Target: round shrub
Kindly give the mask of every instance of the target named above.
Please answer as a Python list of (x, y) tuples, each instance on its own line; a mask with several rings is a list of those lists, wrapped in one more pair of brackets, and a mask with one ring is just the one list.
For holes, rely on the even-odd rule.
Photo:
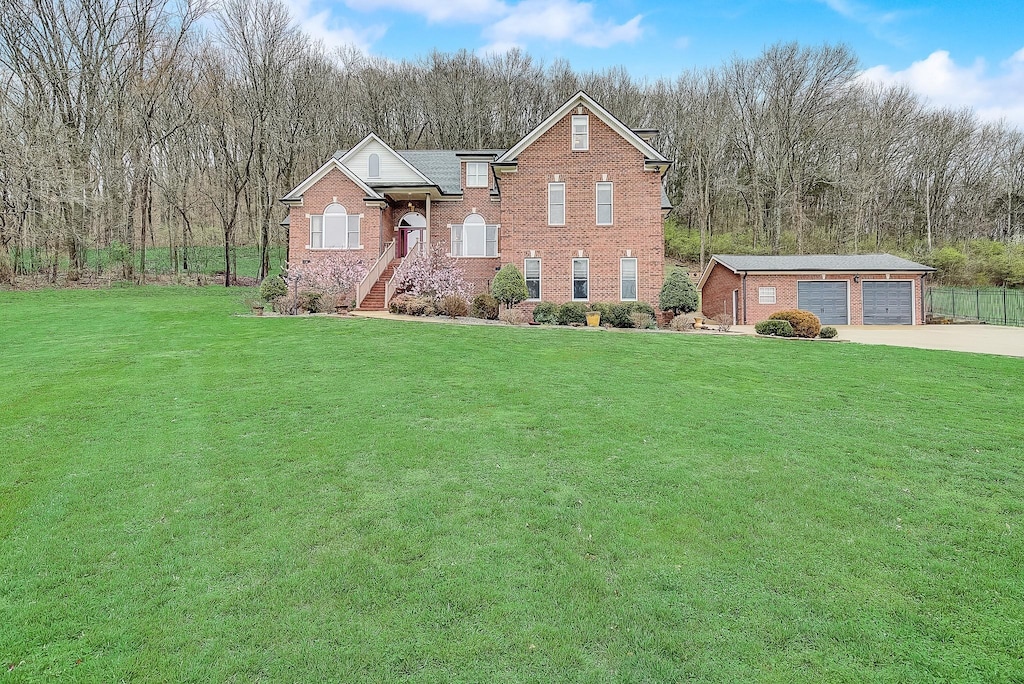
[(288, 294), (287, 283), (278, 275), (265, 277), (259, 288), (259, 294), (260, 298), (267, 302), (271, 302)]
[(568, 302), (558, 307), (557, 317), (557, 321), (560, 325), (583, 324), (586, 322), (586, 309), (585, 305), (579, 302)]
[(497, 320), (499, 311), (499, 304), (497, 299), (489, 293), (480, 293), (473, 298), (471, 310), (472, 316), (479, 318), (490, 320)]
[(760, 335), (786, 337), (794, 337), (793, 327), (788, 320), (769, 319), (755, 324), (755, 332)]
[(674, 316), (670, 323), (669, 327), (673, 330), (679, 331), (688, 330), (694, 330), (694, 318), (686, 314), (680, 314), (675, 316)]
[(554, 303), (548, 302), (540, 302), (533, 308), (533, 320), (538, 323), (545, 324), (554, 324), (558, 322), (558, 307)]
[(659, 295), (659, 307), (664, 310), (670, 310), (677, 314), (696, 311), (698, 306), (698, 297), (696, 289), (688, 274), (682, 269), (677, 267), (673, 269), (665, 279)]
[(817, 337), (821, 329), (820, 321), (817, 316), (810, 312), (801, 310), (784, 310), (773, 314), (768, 318), (771, 320), (784, 320), (789, 321), (793, 329), (793, 335), (798, 337), (811, 338)]
[(495, 276), (491, 288), (493, 296), (500, 302), (504, 303), (507, 308), (511, 308), (528, 297), (527, 287), (522, 272), (513, 264), (505, 264)]
[(469, 305), (465, 298), (460, 295), (454, 294), (450, 294), (441, 298), (438, 308), (438, 312), (452, 318), (468, 316), (469, 311)]
[(390, 302), (389, 307), (390, 312), (394, 314), (408, 314), (409, 303), (415, 298), (413, 296), (407, 293), (396, 295)]
[(835, 327), (831, 326), (825, 326), (820, 329), (819, 337), (826, 339), (831, 339), (837, 337), (838, 331)]
[(299, 294), (299, 307), (304, 310), (310, 313), (319, 313), (325, 310), (325, 306), (323, 301), (323, 297), (321, 293), (312, 291), (308, 291)]

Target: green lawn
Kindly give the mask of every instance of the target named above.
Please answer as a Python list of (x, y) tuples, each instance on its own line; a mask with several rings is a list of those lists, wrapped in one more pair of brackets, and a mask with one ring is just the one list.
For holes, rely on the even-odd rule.
[(352, 319), (241, 317), (238, 289), (145, 288), (0, 294), (0, 680), (131, 681), (808, 681), (1021, 681), (1024, 677), (1024, 360), (848, 344), (558, 329), (454, 326)]

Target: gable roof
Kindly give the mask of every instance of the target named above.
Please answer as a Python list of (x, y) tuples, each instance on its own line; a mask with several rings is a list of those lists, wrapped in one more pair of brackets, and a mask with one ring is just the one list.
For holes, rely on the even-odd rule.
[(377, 199), (383, 199), (383, 196), (378, 193), (367, 185), (336, 158), (332, 157), (317, 170), (282, 198), (282, 202), (293, 202), (301, 199), (303, 194), (314, 184), (327, 175), (331, 170), (336, 169), (344, 174), (366, 193), (368, 198)]
[(882, 254), (828, 255), (713, 255), (700, 279), (699, 287), (702, 287), (715, 264), (719, 264), (735, 273), (748, 272), (768, 273), (775, 272), (840, 272), (845, 273), (868, 272), (904, 272), (927, 273), (936, 270), (931, 267), (892, 255)]
[(523, 151), (537, 140), (575, 107), (581, 104), (585, 106), (606, 124), (641, 152), (646, 160), (655, 161), (668, 164), (668, 160), (632, 130), (607, 111), (592, 98), (583, 91), (579, 91), (571, 98), (511, 148), (497, 159), (497, 163), (505, 163), (514, 162)]
[(437, 185), (443, 194), (460, 194), (462, 190), (462, 180), (461, 161), (457, 156), (455, 151), (441, 150), (403, 150), (395, 152), (408, 163), (419, 171), (421, 175), (430, 179), (431, 183)]
[(423, 180), (424, 184), (431, 185), (435, 184), (420, 171), (401, 155), (388, 145), (375, 134), (371, 132), (362, 140), (340, 157), (341, 164), (344, 164), (355, 155), (364, 147), (372, 142), (374, 142), (385, 148), (389, 152), (414, 174)]

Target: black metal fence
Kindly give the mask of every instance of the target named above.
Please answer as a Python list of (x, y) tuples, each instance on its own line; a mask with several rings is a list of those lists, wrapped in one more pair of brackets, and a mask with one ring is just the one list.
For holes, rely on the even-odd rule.
[(1001, 288), (974, 288), (932, 287), (925, 292), (925, 309), (927, 315), (957, 319), (968, 319), (992, 324), (1014, 326), (1024, 326), (1024, 290)]

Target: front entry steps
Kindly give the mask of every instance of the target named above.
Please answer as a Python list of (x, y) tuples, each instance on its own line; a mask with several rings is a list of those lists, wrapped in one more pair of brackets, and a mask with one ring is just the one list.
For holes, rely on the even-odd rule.
[(384, 301), (387, 282), (389, 281), (397, 267), (401, 262), (401, 258), (396, 258), (387, 266), (376, 283), (372, 287), (357, 309), (361, 311), (383, 311), (387, 308)]

